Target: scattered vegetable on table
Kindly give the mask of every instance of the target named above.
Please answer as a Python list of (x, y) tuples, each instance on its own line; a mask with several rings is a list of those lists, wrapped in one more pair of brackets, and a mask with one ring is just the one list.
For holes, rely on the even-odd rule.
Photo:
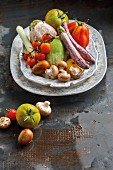
[(10, 118), (12, 120), (10, 121), (16, 120), (16, 109), (12, 108), (8, 109), (5, 110), (7, 110), (6, 117)]
[(9, 127), (11, 123), (11, 119), (7, 117), (0, 117), (0, 127), (1, 129), (5, 129)]
[(16, 115), (16, 119), (18, 123), (21, 127), (28, 128), (33, 128), (37, 126), (40, 121), (41, 118), (39, 110), (33, 105), (28, 103), (26, 103), (21, 105), (20, 105), (17, 110)]
[(52, 112), (52, 108), (51, 110), (50, 102), (48, 101), (43, 102), (39, 101), (34, 105), (29, 103), (24, 103), (20, 105), (17, 109), (10, 108), (8, 112), (8, 113), (1, 117), (0, 118), (0, 129), (5, 129), (9, 128), (14, 121), (17, 122), (17, 125), (14, 125), (22, 128), (22, 129), (18, 135), (18, 143), (21, 145), (26, 145), (30, 143), (33, 139), (33, 131), (36, 127), (38, 128), (39, 123), (40, 125), (41, 119), (44, 116), (49, 116)]
[(18, 143), (22, 145), (26, 145), (32, 141), (33, 139), (33, 132), (29, 129), (25, 129), (21, 131), (18, 137)]
[(52, 110), (51, 111), (50, 102), (48, 101), (44, 101), (46, 102), (37, 102), (36, 105), (37, 109), (38, 108), (41, 115), (46, 116), (50, 115)]

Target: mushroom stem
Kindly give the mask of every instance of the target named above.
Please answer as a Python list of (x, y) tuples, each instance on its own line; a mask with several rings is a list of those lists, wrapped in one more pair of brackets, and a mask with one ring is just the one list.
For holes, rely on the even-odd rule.
[(45, 101), (44, 103), (47, 108), (50, 104), (50, 102), (49, 101)]

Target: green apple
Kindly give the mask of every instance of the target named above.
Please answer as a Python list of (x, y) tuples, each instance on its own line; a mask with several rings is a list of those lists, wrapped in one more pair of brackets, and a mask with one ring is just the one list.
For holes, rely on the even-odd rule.
[(66, 21), (68, 24), (69, 20), (67, 14), (62, 11), (62, 10), (57, 9), (53, 9), (49, 11), (46, 13), (45, 19), (46, 23), (47, 23), (56, 29), (60, 26), (61, 26), (64, 21)]
[(34, 105), (27, 103), (20, 105), (17, 110), (16, 115), (16, 119), (18, 123), (21, 127), (28, 128), (32, 129), (33, 128), (37, 126), (40, 121), (41, 118), (40, 113), (38, 109), (38, 107), (37, 109)]

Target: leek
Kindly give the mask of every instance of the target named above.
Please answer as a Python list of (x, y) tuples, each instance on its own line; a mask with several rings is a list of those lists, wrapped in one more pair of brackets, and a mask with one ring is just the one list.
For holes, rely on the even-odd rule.
[(18, 27), (17, 25), (16, 30), (20, 37), (26, 49), (30, 52), (34, 51), (33, 50), (32, 44), (31, 43), (24, 31), (23, 27), (19, 26)]

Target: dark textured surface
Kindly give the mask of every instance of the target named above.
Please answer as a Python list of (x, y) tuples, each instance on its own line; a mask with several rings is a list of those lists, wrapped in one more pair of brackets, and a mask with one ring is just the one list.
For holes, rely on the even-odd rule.
[[(16, 108), (21, 104), (26, 102), (35, 104), (38, 101), (43, 101), (48, 100), (51, 102), (52, 112), (51, 116), (42, 119), (40, 125), (34, 131), (34, 139), (27, 147), (20, 147), (17, 142), (18, 135), (21, 129), (14, 122), (8, 130), (0, 130), (0, 170), (74, 170), (113, 170), (113, 78), (112, 80), (113, 74), (113, 2), (109, 0), (102, 1), (80, 0), (76, 1), (72, 0), (70, 1), (58, 0), (36, 0), (14, 0), (16, 1), (7, 0), (5, 1), (0, 1), (0, 114), (1, 116), (5, 114), (5, 109), (11, 107)], [(44, 19), (46, 12), (53, 8), (58, 8), (69, 12), (69, 18), (73, 19), (74, 18), (85, 21), (89, 20), (89, 24), (101, 32), (105, 43), (108, 61), (108, 67), (106, 75), (102, 81), (94, 88), (82, 94), (65, 97), (49, 97), (32, 94), (20, 88), (14, 81), (11, 75), (9, 65), (11, 44), (16, 34), (15, 29), (17, 25), (21, 25), (24, 27), (28, 26), (31, 21), (37, 18), (40, 19)]]

